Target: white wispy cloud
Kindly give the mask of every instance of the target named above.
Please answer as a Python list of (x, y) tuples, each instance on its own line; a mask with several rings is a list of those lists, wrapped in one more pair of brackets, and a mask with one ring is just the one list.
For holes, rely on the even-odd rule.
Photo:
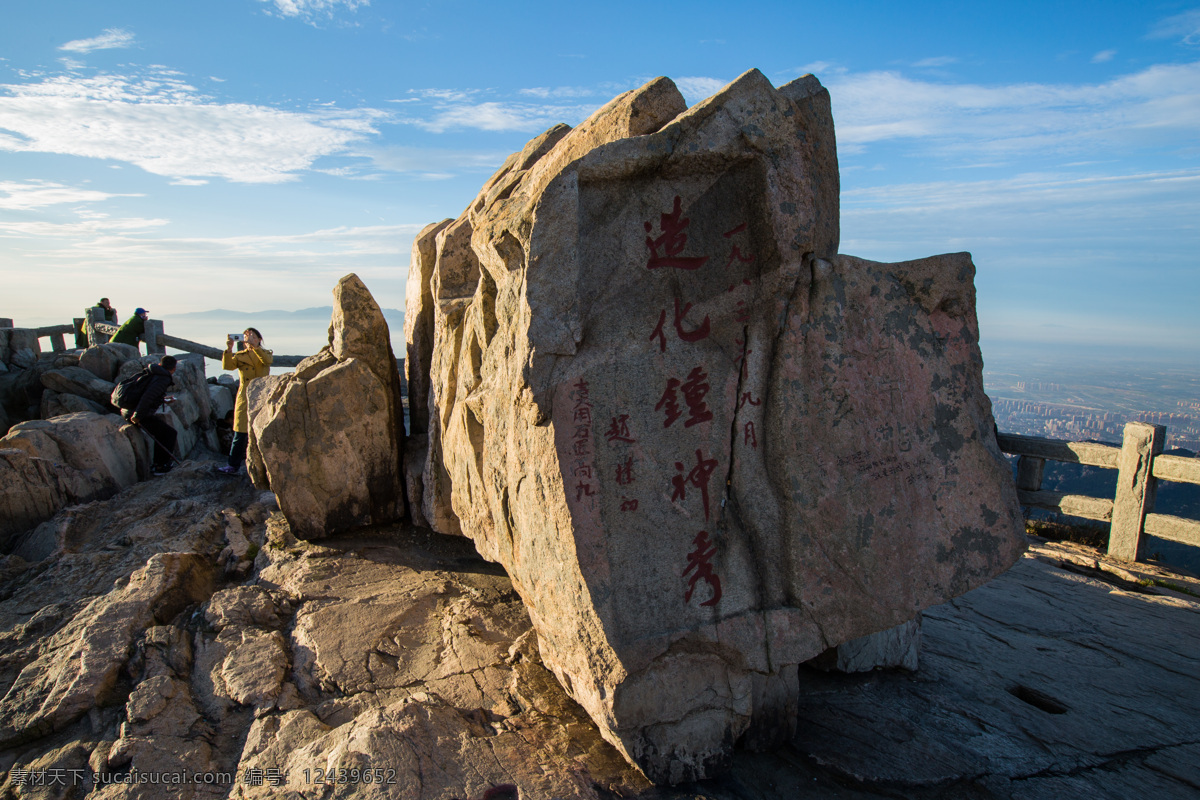
[[(100, 216), (64, 223), (0, 221), (0, 238), (20, 239), (19, 248), (13, 251), (11, 276), (6, 272), (6, 296), (23, 317), (41, 318), (47, 324), (67, 321), (97, 296), (111, 296), (121, 309), (140, 305), (167, 320), (168, 332), (205, 342), (203, 335), (171, 322), (172, 313), (218, 308), (302, 308), (328, 304), (330, 292), (342, 276), (352, 271), (367, 283), (378, 302), (385, 307), (403, 307), (406, 272), (413, 237), (425, 224), (384, 224), (373, 226), (341, 226), (307, 232), (240, 236), (186, 237), (163, 236), (167, 220), (112, 219)], [(313, 352), (323, 344), (323, 329), (317, 328), (313, 346), (289, 352)], [(274, 348), (288, 347), (274, 331), (265, 331)], [(61, 292), (45, 292), (46, 280), (61, 282)], [(239, 299), (231, 297), (228, 286), (236, 282)], [(216, 338), (225, 332), (208, 332)], [(259, 304), (254, 298), (270, 298)]]
[[(823, 80), (827, 77), (833, 75), (840, 75), (847, 72), (846, 68), (832, 62), (820, 60), (777, 73), (777, 77), (788, 79), (807, 74), (812, 74)], [(782, 83), (787, 81), (778, 81)]]
[(439, 101), (446, 103), (461, 103), (466, 102), (479, 95), (482, 90), (474, 89), (448, 89), (426, 88), (424, 89), (410, 89), (408, 93), (415, 96), (412, 100), (422, 100), (420, 99)]
[(925, 58), (913, 63), (912, 66), (916, 68), (937, 68), (950, 65), (958, 61), (957, 57), (943, 56)]
[(1153, 26), (1149, 34), (1150, 38), (1179, 38), (1184, 44), (1195, 45), (1200, 44), (1200, 7), (1164, 19)]
[(1158, 65), (1102, 83), (1074, 85), (1029, 83), (992, 86), (932, 82), (911, 79), (893, 71), (843, 75), (829, 81), (840, 144), (854, 145), (892, 139), (928, 139), (939, 146), (991, 153), (1036, 150), (1071, 151), (1108, 143), (1177, 141), (1200, 128), (1200, 62), (1174, 65)]
[(1111, 49), (1098, 52), (1091, 58), (1091, 63), (1105, 63), (1112, 60), (1118, 51)]
[(536, 104), (498, 101), (489, 101), (478, 103), (450, 103), (438, 104), (431, 115), (425, 118), (411, 117), (405, 120), (435, 134), (454, 129), (471, 128), (495, 132), (516, 131), (536, 132), (561, 122), (576, 124), (595, 110), (594, 106), (540, 105)]
[(168, 224), (167, 219), (115, 218), (99, 212), (77, 214), (76, 219), (66, 222), (22, 221), (0, 221), (0, 235), (47, 239), (54, 247), (47, 253), (77, 259), (81, 250), (87, 252), (89, 262), (115, 262), (131, 267), (148, 260), (175, 264), (177, 269), (201, 258), (231, 259), (234, 269), (255, 268), (278, 269), (279, 265), (254, 267), (254, 259), (300, 259), (306, 263), (315, 263), (333, 256), (408, 256), (408, 249), (400, 240), (418, 233), (424, 224), (407, 224), (364, 226), (344, 226), (293, 234), (269, 234), (222, 237), (171, 237), (144, 233)]
[(385, 172), (400, 173), (412, 173), (427, 179), (441, 179), (464, 173), (478, 173), (489, 174), (500, 166), (509, 153), (501, 150), (489, 151), (474, 151), (396, 145), (388, 146), (360, 148), (355, 154), (370, 159), (377, 168)]
[(168, 70), (138, 78), (113, 75), (45, 77), (34, 83), (0, 85), (0, 150), (15, 152), (43, 152), (113, 160), (134, 164), (149, 172), (176, 179), (222, 178), (233, 182), (266, 183), (291, 180), (323, 156), (343, 154), (350, 145), (366, 140), (376, 133), (375, 124), (387, 116), (382, 112), (369, 109), (296, 112), (248, 104), (224, 104), (213, 101)]
[[(149, 218), (119, 218), (101, 215), (80, 215), (72, 221), (62, 222), (43, 219), (33, 220), (0, 220), (0, 238), (35, 240), (40, 239), (53, 242), (60, 247), (60, 252), (70, 252), (76, 260), (85, 249), (75, 245), (80, 242), (96, 243), (114, 235), (142, 232), (163, 227), (169, 224), (169, 220)], [(62, 243), (69, 243), (66, 249), (61, 249)]]
[(364, 6), (369, 6), (369, 0), (259, 0), (274, 7), (267, 12), (283, 18), (296, 19), (315, 26), (320, 21), (333, 19), (338, 12), (343, 10), (353, 12)]
[(709, 77), (681, 77), (674, 80), (677, 87), (683, 95), (686, 101), (691, 105), (706, 99), (725, 87), (730, 81), (722, 79)]
[(104, 29), (101, 35), (87, 39), (74, 40), (61, 45), (58, 49), (71, 52), (86, 53), (102, 49), (115, 49), (131, 47), (135, 41), (134, 34), (123, 29), (115, 28)]
[(89, 189), (68, 186), (58, 183), (40, 180), (31, 180), (26, 182), (0, 181), (0, 209), (9, 210), (27, 210), (55, 205), (100, 202), (116, 196), (142, 196), (140, 195), (120, 195)]
[(519, 94), (537, 97), (541, 99), (591, 97), (597, 95), (598, 91), (596, 88), (563, 86), (565, 87), (538, 87), (526, 88), (519, 90)]

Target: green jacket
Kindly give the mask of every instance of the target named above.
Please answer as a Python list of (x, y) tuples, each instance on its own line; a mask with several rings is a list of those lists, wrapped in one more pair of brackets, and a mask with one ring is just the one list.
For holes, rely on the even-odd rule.
[(145, 333), (145, 322), (141, 316), (135, 314), (120, 326), (110, 341), (115, 343), (119, 343), (137, 346), (140, 338)]

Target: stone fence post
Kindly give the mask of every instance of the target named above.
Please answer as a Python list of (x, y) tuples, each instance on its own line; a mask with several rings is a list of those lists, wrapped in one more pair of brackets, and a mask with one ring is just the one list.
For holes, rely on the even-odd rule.
[(1040, 491), (1044, 473), (1045, 459), (1023, 455), (1018, 457), (1017, 466), (1016, 486), (1019, 490), (1030, 491)]
[(1162, 452), (1165, 441), (1165, 426), (1136, 422), (1126, 423), (1121, 451), (1118, 461), (1118, 477), (1114, 503), (1108, 552), (1115, 557), (1130, 561), (1140, 561), (1144, 554), (1143, 534), (1146, 516), (1153, 511), (1156, 493), (1157, 481), (1152, 475), (1153, 459)]
[(85, 311), (87, 322), (87, 327), (86, 325), (88, 345), (93, 346), (106, 343), (110, 340), (111, 335), (98, 331), (95, 327), (96, 322), (102, 323), (106, 322), (105, 315), (105, 309), (93, 306), (86, 309)]
[(158, 319), (147, 319), (145, 323), (145, 330), (142, 337), (147, 347), (147, 354), (166, 354), (166, 347), (159, 341), (164, 332), (164, 324), (162, 320)]

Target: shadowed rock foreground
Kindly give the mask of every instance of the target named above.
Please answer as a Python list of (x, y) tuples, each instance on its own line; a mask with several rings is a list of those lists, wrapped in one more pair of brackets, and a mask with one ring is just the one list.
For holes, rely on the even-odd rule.
[[(1017, 566), (990, 584), (925, 613), (920, 671), (840, 675), (801, 669), (797, 737), (764, 753), (735, 752), (729, 773), (718, 779), (655, 789), (622, 758), (540, 663), (527, 614), (501, 569), (477, 557), (468, 541), (401, 524), (312, 543), (294, 539), (270, 497), (216, 473), (214, 456), (100, 502), (65, 510), (30, 536), (28, 553), (50, 548), (52, 556), (29, 562), (11, 554), (0, 561), (1, 798), (479, 797), (493, 785), (516, 784), (521, 798), (610, 798), (945, 797), (1053, 798), (1186, 797), (1200, 791), (1200, 643), (1198, 598), (1129, 583), (1155, 568), (1094, 569), (1084, 550), (1036, 542)], [(229, 783), (162, 785), (162, 780), (197, 772)], [(317, 780), (344, 768), (348, 783), (319, 786)], [(1200, 581), (1171, 575), (1170, 582), (1200, 591)]]

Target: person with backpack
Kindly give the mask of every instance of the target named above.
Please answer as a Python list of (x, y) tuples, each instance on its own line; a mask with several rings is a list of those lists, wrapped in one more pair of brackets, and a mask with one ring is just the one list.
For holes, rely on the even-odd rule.
[(245, 461), (248, 445), (248, 384), (253, 379), (269, 375), (273, 357), (272, 351), (263, 348), (262, 334), (256, 328), (247, 328), (242, 335), (243, 349), (234, 352), (234, 337), (228, 337), (226, 348), (222, 355), (222, 368), (226, 370), (237, 370), (239, 374), (239, 385), (235, 406), (233, 429), (234, 433), (227, 465), (217, 469), (224, 474), (234, 475), (239, 473)]
[(120, 383), (113, 394), (113, 401), (121, 410), (121, 415), (145, 431), (154, 442), (153, 461), (153, 474), (157, 476), (166, 474), (171, 468), (178, 433), (172, 425), (156, 416), (156, 411), (160, 406), (173, 402), (173, 398), (167, 398), (166, 393), (173, 383), (173, 374), (178, 366), (174, 356), (163, 355), (158, 364), (149, 365), (139, 374)]

